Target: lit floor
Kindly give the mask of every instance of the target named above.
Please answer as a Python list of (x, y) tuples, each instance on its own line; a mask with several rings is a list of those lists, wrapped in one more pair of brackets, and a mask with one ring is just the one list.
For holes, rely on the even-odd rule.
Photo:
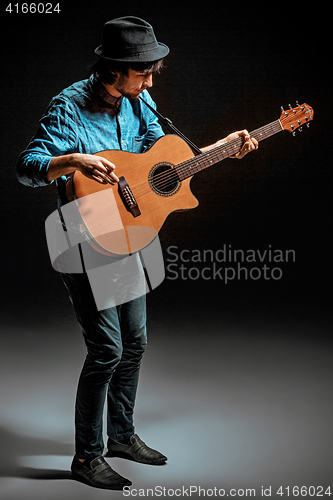
[[(152, 496), (152, 489), (158, 486), (166, 489), (155, 490), (156, 496), (176, 495), (198, 497), (199, 487), (203, 488), (200, 497), (222, 494), (239, 497), (246, 496), (246, 489), (255, 488), (256, 498), (261, 496), (261, 487), (272, 487), (272, 498), (287, 498), (287, 486), (325, 487), (332, 486), (333, 441), (332, 422), (332, 391), (333, 369), (331, 345), (320, 332), (311, 327), (295, 333), (295, 326), (250, 325), (238, 324), (218, 326), (211, 324), (208, 332), (199, 320), (185, 331), (183, 327), (172, 325), (172, 333), (167, 328), (151, 326), (149, 344), (142, 369), (136, 411), (136, 432), (151, 446), (160, 450), (169, 457), (168, 465), (160, 467), (152, 467), (116, 459), (109, 460), (116, 471), (133, 481), (133, 493)], [(9, 327), (3, 329), (0, 372), (1, 402), (0, 429), (1, 446), (0, 497), (6, 500), (38, 500), (124, 498), (122, 492), (95, 490), (70, 479), (69, 469), (73, 453), (73, 410), (77, 379), (84, 355), (84, 350), (77, 327), (67, 323), (60, 335), (54, 326), (49, 330), (36, 329), (34, 333)], [(284, 489), (284, 497), (274, 495), (281, 485)]]

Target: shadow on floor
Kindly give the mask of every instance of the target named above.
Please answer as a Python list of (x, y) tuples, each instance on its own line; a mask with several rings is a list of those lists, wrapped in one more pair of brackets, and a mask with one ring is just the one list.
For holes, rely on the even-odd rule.
[(2, 452), (0, 456), (0, 477), (15, 477), (33, 479), (51, 480), (62, 479), (71, 479), (71, 470), (43, 469), (39, 469), (31, 467), (27, 467), (19, 465), (19, 458), (23, 456), (43, 455), (48, 456), (52, 455), (73, 456), (73, 446), (65, 443), (61, 443), (48, 439), (34, 438), (16, 434), (2, 427), (0, 430), (0, 439)]

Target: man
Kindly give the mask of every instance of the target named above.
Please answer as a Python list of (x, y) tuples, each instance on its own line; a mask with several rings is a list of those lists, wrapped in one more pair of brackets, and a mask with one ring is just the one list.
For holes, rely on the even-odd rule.
[[(151, 106), (156, 107), (147, 90), (153, 85), (153, 74), (160, 70), (169, 51), (167, 45), (157, 42), (153, 29), (147, 22), (135, 17), (124, 17), (105, 23), (103, 30), (103, 43), (95, 51), (99, 58), (89, 79), (73, 84), (53, 99), (41, 120), (39, 130), (19, 159), (17, 171), (20, 182), (33, 187), (48, 185), (57, 179), (61, 203), (66, 203), (65, 184), (73, 172), (79, 171), (88, 178), (100, 183), (117, 184), (116, 165), (94, 153), (105, 150), (122, 150), (141, 153), (154, 141), (164, 134), (154, 114), (139, 99), (140, 93)], [(156, 465), (165, 464), (167, 457), (157, 451), (150, 448), (134, 433), (133, 412), (141, 360), (146, 346), (146, 320), (145, 295), (126, 303), (101, 311), (97, 310), (87, 276), (83, 274), (63, 274), (63, 279), (67, 288), (83, 333), (88, 352), (79, 381), (75, 406), (76, 451), (71, 468), (74, 477), (92, 486), (107, 489), (120, 489), (132, 483), (114, 472), (103, 457), (102, 416), (106, 393), (108, 406), (107, 422), (108, 450), (106, 457), (121, 457), (142, 463)], [(258, 147), (258, 143), (244, 130), (230, 135), (218, 142), (225, 142), (241, 136), (244, 140), (243, 148), (235, 157), (240, 158)], [(202, 150), (207, 150), (214, 146), (208, 146)]]

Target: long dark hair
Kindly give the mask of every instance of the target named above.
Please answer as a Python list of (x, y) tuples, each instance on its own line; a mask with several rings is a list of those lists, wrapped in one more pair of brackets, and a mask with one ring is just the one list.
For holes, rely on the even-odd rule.
[(157, 61), (151, 62), (121, 62), (111, 61), (106, 59), (100, 58), (92, 67), (90, 70), (90, 75), (94, 75), (95, 77), (100, 79), (103, 83), (111, 85), (115, 82), (117, 72), (121, 73), (126, 76), (128, 76), (128, 70), (131, 69), (138, 72), (147, 73), (159, 73), (163, 68), (163, 58)]

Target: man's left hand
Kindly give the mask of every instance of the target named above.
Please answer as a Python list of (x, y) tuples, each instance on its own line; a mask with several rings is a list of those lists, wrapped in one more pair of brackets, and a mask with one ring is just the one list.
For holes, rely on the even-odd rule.
[(249, 132), (245, 129), (241, 131), (237, 131), (227, 136), (225, 139), (226, 142), (242, 137), (244, 139), (244, 143), (240, 151), (236, 154), (230, 157), (230, 158), (234, 158), (241, 159), (247, 154), (252, 151), (258, 149), (258, 142), (255, 138), (251, 137), (250, 136)]

